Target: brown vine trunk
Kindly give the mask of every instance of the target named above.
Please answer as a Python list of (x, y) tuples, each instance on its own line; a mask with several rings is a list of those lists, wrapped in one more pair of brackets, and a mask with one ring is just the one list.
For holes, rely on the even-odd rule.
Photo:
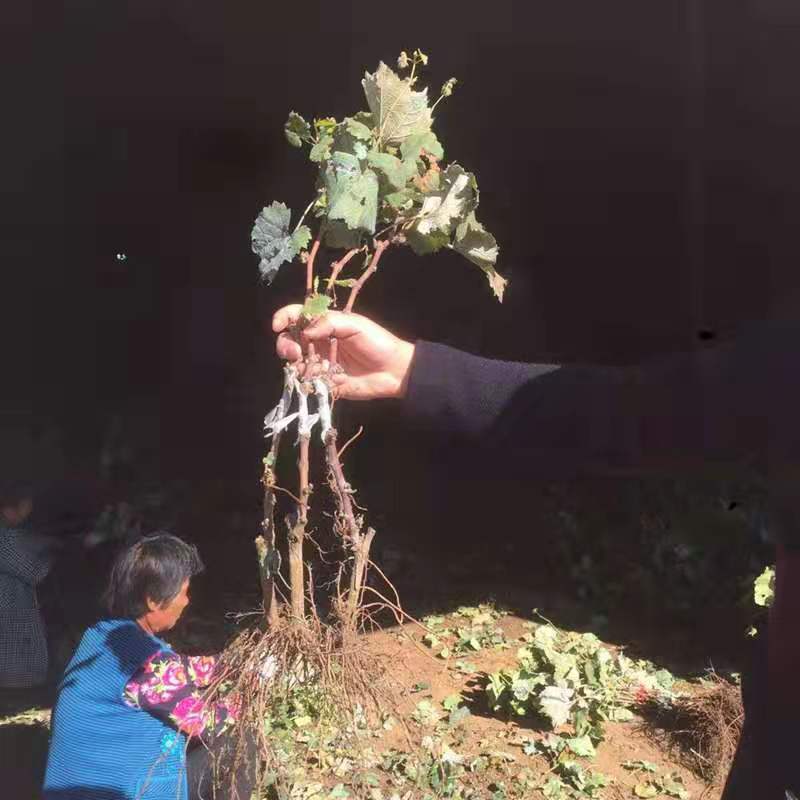
[(299, 502), (292, 518), (287, 518), (287, 525), (289, 529), (289, 563), (292, 616), (295, 622), (305, 621), (305, 581), (303, 549), (307, 520), (308, 500), (310, 493), (310, 486), (308, 481), (309, 469), (309, 454), (310, 434), (304, 434), (300, 436), (298, 468), (299, 472)]
[(367, 566), (369, 562), (369, 551), (376, 531), (370, 528), (364, 536), (362, 532), (362, 520), (356, 517), (351, 496), (352, 490), (345, 478), (337, 447), (337, 431), (332, 427), (326, 438), (325, 447), (331, 485), (338, 500), (342, 518), (343, 528), (342, 532), (344, 541), (353, 558), (353, 566), (350, 577), (346, 606), (349, 624), (353, 624), (359, 605), (360, 597)]
[(278, 607), (275, 592), (275, 579), (280, 563), (280, 555), (277, 549), (274, 516), (276, 501), (274, 486), (275, 482), (274, 467), (278, 452), (279, 436), (277, 434), (270, 452), (270, 458), (264, 458), (264, 472), (262, 478), (262, 484), (264, 489), (262, 531), (255, 539), (265, 621), (269, 627), (274, 627), (278, 620)]

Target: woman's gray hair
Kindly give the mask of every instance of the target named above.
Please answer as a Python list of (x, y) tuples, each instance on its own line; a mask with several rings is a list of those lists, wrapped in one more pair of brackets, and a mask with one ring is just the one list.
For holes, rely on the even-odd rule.
[(184, 582), (203, 571), (204, 567), (196, 547), (169, 533), (158, 532), (141, 538), (125, 548), (117, 557), (112, 568), (105, 596), (105, 601), (109, 614), (114, 618), (137, 619), (149, 611), (148, 600), (164, 606), (178, 595)]

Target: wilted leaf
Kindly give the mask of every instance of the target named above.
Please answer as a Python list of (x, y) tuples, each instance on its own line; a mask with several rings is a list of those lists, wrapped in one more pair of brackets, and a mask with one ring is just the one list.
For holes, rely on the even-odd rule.
[(302, 116), (293, 111), (291, 111), (284, 127), (286, 138), (290, 145), (297, 147), (301, 147), (303, 143), (311, 140), (311, 126)]
[(474, 208), (477, 200), (473, 187), (472, 174), (465, 172), (458, 164), (451, 164), (441, 176), (439, 189), (425, 196), (420, 213), (420, 218), (415, 227), (421, 234), (426, 235), (436, 231), (443, 231), (450, 234), (459, 222), (463, 221)]
[(291, 218), (291, 212), (285, 204), (275, 201), (269, 206), (264, 208), (256, 219), (251, 234), (252, 251), (260, 257), (259, 269), (262, 277), (268, 284), (272, 282), (280, 266), (284, 263), (293, 260), (300, 251), (307, 231), (310, 238), (310, 231), (303, 225), (294, 235), (289, 233)]
[(491, 288), (498, 299), (502, 302), (507, 282), (495, 269), (495, 265), (499, 252), (499, 248), (495, 239), (476, 218), (474, 213), (470, 213), (466, 219), (457, 226), (453, 249), (484, 270)]
[(648, 781), (649, 782), (643, 782), (637, 783), (634, 787), (634, 794), (639, 798), (651, 798), (655, 797), (660, 793), (656, 785)]
[(539, 705), (542, 713), (550, 719), (551, 723), (554, 728), (567, 723), (572, 706), (572, 690), (566, 688), (555, 686), (547, 686), (539, 693)]
[(428, 131), (432, 123), (431, 111), (428, 107), (427, 89), (418, 92), (412, 91), (410, 80), (401, 78), (382, 62), (374, 74), (366, 73), (362, 82), (369, 107), (375, 118), (380, 140), (390, 144), (398, 144), (413, 134)]

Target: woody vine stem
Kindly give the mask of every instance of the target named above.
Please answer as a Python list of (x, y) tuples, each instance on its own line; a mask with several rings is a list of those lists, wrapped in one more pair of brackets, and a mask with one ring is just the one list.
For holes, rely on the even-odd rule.
[[(367, 281), (373, 277), (387, 248), (406, 245), (419, 257), (448, 249), (458, 253), (482, 270), (497, 298), (502, 300), (506, 280), (494, 270), (500, 248), (475, 215), (479, 197), (476, 177), (454, 162), (444, 165), (444, 147), (433, 131), (434, 109), (454, 92), (456, 78), (445, 81), (435, 102), (430, 104), (427, 89), (416, 89), (420, 69), (428, 64), (428, 56), (418, 50), (399, 54), (396, 72), (382, 62), (374, 73), (366, 73), (362, 82), (368, 108), (340, 121), (326, 116), (309, 122), (292, 110), (284, 128), (289, 145), (308, 149), (309, 160), (318, 166), (315, 195), (292, 230), (290, 209), (276, 201), (259, 213), (251, 236), (253, 251), (260, 256), (260, 275), (270, 284), (281, 265), (299, 256), (305, 267), (305, 304), (294, 332), (299, 341), (302, 329), (337, 305), (336, 287), (350, 289), (343, 313), (351, 313)], [(313, 489), (308, 476), (315, 426), (319, 426), (330, 488), (335, 500), (334, 528), (348, 556), (340, 566), (339, 583), (348, 570), (347, 588), (335, 597), (339, 617), (346, 625), (355, 626), (362, 597), (374, 529), (367, 528), (344, 471), (332, 414), (335, 397), (333, 376), (342, 371), (337, 340), (330, 339), (326, 361), (307, 343), (298, 362), (285, 366), (282, 399), (265, 420), (266, 435), (272, 439), (262, 475), (264, 493), (262, 530), (256, 540), (265, 617), (270, 628), (281, 620), (280, 608), (288, 608), (290, 622), (299, 629), (307, 622), (307, 606), (314, 617), (312, 576), (303, 559)], [(293, 510), (284, 518), (288, 537), (289, 599), (280, 607), (282, 577), (275, 519), (279, 492), (292, 496)], [(276, 476), (281, 445), (288, 426), (297, 421), (297, 486), (295, 492), (279, 485)], [(325, 250), (344, 251), (330, 265), (325, 290), (320, 293), (314, 266)], [(357, 277), (342, 277), (358, 257), (365, 259)], [(304, 222), (308, 215), (318, 220), (316, 237)]]

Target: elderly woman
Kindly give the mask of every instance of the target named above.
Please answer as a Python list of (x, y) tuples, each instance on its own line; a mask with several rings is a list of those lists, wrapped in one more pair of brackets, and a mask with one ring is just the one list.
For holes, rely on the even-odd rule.
[[(52, 718), (52, 735), (44, 785), (44, 797), (50, 800), (188, 800), (212, 796), (212, 770), (227, 738), (221, 734), (235, 717), (235, 710), (228, 703), (209, 704), (202, 696), (214, 673), (216, 658), (179, 655), (158, 636), (174, 626), (189, 603), (189, 581), (204, 568), (195, 547), (170, 534), (158, 534), (141, 539), (120, 554), (112, 570), (106, 596), (110, 617), (87, 629), (62, 678)], [(249, 800), (253, 785), (254, 761), (251, 756), (215, 796)]]

